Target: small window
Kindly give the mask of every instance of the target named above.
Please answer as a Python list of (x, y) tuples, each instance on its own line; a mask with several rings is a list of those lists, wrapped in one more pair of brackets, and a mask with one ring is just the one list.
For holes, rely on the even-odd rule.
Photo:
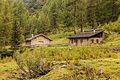
[(93, 42), (91, 43), (94, 43), (94, 39), (90, 40)]
[(38, 42), (42, 42), (44, 41), (40, 41)]
[(96, 43), (99, 43), (99, 41), (100, 40), (96, 39)]

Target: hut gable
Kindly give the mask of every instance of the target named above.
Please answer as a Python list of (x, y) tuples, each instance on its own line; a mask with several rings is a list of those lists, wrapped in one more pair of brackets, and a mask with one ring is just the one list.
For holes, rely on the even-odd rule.
[(44, 35), (45, 34), (40, 34), (38, 35), (32, 36), (31, 38), (27, 38), (26, 41), (26, 46), (30, 46), (31, 47), (36, 46), (34, 47), (39, 46), (43, 46), (50, 45), (50, 43), (52, 40)]
[(89, 31), (81, 32), (75, 35), (69, 37), (70, 43), (72, 45), (85, 45), (98, 44), (102, 42), (104, 37), (104, 31), (102, 30), (93, 30)]

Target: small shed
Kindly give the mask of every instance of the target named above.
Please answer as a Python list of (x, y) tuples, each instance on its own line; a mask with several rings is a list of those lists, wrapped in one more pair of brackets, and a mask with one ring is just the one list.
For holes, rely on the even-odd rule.
[(42, 46), (46, 46), (50, 45), (50, 44), (52, 40), (43, 34), (39, 34), (34, 36), (33, 37), (33, 34), (31, 38), (27, 38), (26, 41), (26, 46), (31, 47), (37, 47)]
[(103, 30), (99, 30), (95, 29), (97, 30), (93, 30), (81, 32), (75, 35), (69, 37), (69, 41), (70, 45), (74, 45), (79, 46), (85, 45), (98, 44), (102, 43), (104, 39), (104, 31)]

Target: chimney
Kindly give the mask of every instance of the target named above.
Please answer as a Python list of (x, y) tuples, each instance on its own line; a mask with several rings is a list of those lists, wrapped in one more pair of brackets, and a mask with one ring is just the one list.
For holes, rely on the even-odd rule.
[(94, 28), (93, 32), (95, 33), (96, 31)]
[(85, 32), (84, 28), (83, 31), (84, 32)]
[(32, 34), (32, 39), (34, 36), (34, 34)]

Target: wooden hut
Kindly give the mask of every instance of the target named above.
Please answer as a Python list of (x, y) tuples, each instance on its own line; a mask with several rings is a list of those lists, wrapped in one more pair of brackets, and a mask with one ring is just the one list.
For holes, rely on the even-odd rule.
[(31, 47), (37, 47), (42, 46), (46, 46), (50, 45), (50, 44), (52, 40), (43, 34), (39, 34), (34, 36), (33, 37), (33, 34), (31, 38), (27, 38), (26, 41), (26, 46)]
[(98, 44), (102, 43), (104, 38), (104, 31), (102, 30), (93, 30), (89, 31), (81, 32), (75, 35), (69, 37), (70, 42), (69, 40), (70, 45), (74, 45), (79, 46), (85, 45)]

